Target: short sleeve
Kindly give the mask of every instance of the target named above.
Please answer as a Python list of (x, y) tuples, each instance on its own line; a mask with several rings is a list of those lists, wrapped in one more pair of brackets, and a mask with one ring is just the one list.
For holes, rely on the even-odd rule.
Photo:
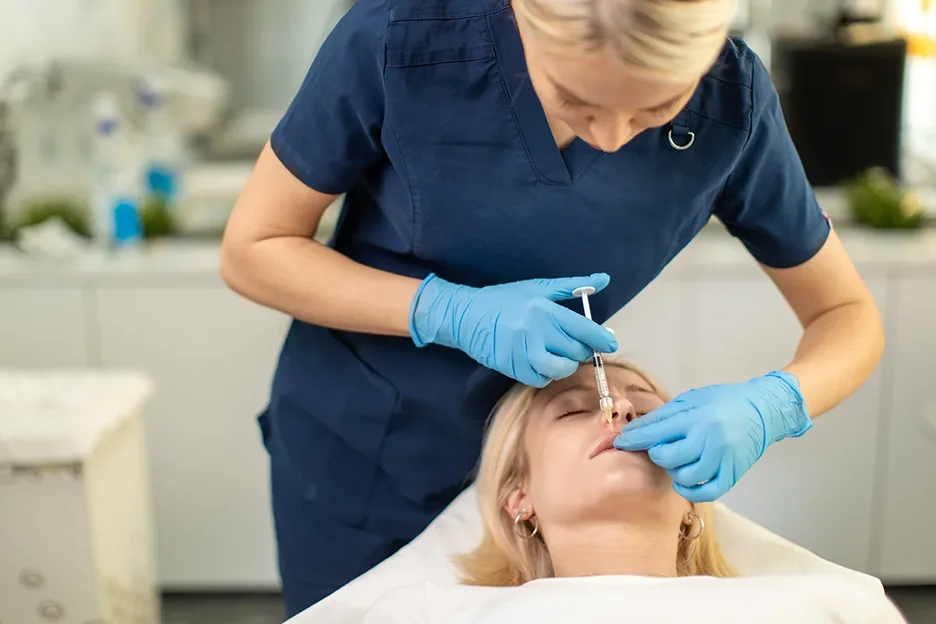
[(751, 131), (725, 187), (722, 199), (715, 213), (732, 235), (739, 239), (761, 264), (774, 268), (787, 268), (799, 265), (812, 258), (823, 246), (829, 235), (831, 225), (818, 204), (784, 120), (778, 95), (763, 64), (751, 50), (746, 49), (752, 61), (752, 96)]
[(381, 142), (381, 131), (384, 115), (384, 81), (385, 46), (388, 15), (383, 0), (357, 0), (328, 36), (318, 52), (297, 94), (272, 134), (270, 141), (273, 151), (288, 170), (308, 187), (324, 193), (337, 195), (349, 190), (376, 163), (385, 157)]

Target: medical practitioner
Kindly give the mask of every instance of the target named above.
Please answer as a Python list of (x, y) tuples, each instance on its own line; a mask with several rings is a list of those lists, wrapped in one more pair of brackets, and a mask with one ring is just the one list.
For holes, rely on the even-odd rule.
[[(222, 250), (222, 275), (234, 291), (295, 318), (283, 347), (260, 429), (271, 458), (273, 507), (283, 588), (289, 614), (297, 614), (409, 543), (471, 480), (489, 410), (515, 379), (538, 387), (571, 374), (593, 349), (612, 353), (618, 346), (611, 333), (583, 316), (570, 291), (586, 284), (602, 291), (592, 298), (594, 320), (601, 323), (630, 302), (715, 215), (750, 251), (795, 311), (805, 330), (794, 358), (750, 382), (692, 390), (624, 431), (615, 444), (626, 451), (643, 449), (672, 475), (676, 489), (691, 501), (713, 501), (730, 489), (773, 442), (804, 434), (814, 418), (841, 402), (868, 377), (881, 356), (884, 335), (873, 300), (815, 199), (789, 136), (768, 71), (745, 43), (727, 38), (735, 0), (357, 0), (320, 49), (301, 87), (262, 153), (228, 223)], [(335, 235), (327, 246), (312, 240), (323, 211), (341, 194), (347, 194)]]

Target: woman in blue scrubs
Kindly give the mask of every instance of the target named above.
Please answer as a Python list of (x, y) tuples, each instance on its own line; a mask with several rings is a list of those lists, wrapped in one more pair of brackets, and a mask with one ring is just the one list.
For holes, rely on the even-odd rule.
[[(843, 400), (865, 380), (881, 358), (883, 333), (875, 305), (814, 197), (785, 127), (775, 90), (762, 63), (744, 43), (726, 38), (734, 0), (358, 0), (323, 44), (300, 90), (263, 151), (229, 221), (222, 249), (222, 275), (233, 290), (296, 318), (285, 341), (261, 427), (271, 458), (273, 507), (287, 612), (297, 613), (386, 558), (417, 535), (470, 481), (488, 412), (514, 379), (537, 386), (570, 375), (593, 349), (609, 353), (618, 347), (611, 333), (566, 306), (574, 288), (589, 284), (602, 291), (592, 301), (594, 320), (603, 322), (632, 300), (715, 215), (747, 248), (782, 292), (805, 328), (793, 361), (748, 382), (691, 391), (623, 431), (615, 446), (645, 451), (671, 474), (676, 488), (691, 501), (714, 500), (726, 492), (774, 441), (805, 434), (814, 418)], [(347, 194), (337, 231), (327, 246), (312, 240), (323, 211), (341, 194)]]

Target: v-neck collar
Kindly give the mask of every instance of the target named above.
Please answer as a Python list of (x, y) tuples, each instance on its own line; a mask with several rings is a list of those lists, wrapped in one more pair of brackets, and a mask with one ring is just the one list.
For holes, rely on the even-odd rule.
[(506, 8), (490, 15), (488, 19), (494, 46), (513, 113), (536, 175), (542, 181), (550, 184), (565, 185), (574, 183), (602, 153), (592, 148), (577, 137), (565, 149), (559, 150), (542, 105), (530, 81), (521, 40), (512, 10), (507, 2)]

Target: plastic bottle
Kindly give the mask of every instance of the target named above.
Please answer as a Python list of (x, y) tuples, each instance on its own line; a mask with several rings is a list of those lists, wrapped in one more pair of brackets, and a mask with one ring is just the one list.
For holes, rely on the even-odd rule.
[(116, 99), (112, 94), (102, 93), (95, 97), (93, 110), (95, 123), (92, 147), (92, 175), (91, 194), (93, 239), (100, 248), (134, 248), (142, 244), (142, 230), (140, 218), (138, 172), (124, 124), (121, 118)]
[(155, 198), (165, 203), (166, 208), (172, 213), (176, 210), (180, 194), (181, 176), (185, 163), (185, 153), (182, 135), (178, 126), (165, 104), (165, 91), (158, 81), (151, 79), (141, 84), (137, 91), (138, 102), (143, 110), (144, 191), (148, 198)]

